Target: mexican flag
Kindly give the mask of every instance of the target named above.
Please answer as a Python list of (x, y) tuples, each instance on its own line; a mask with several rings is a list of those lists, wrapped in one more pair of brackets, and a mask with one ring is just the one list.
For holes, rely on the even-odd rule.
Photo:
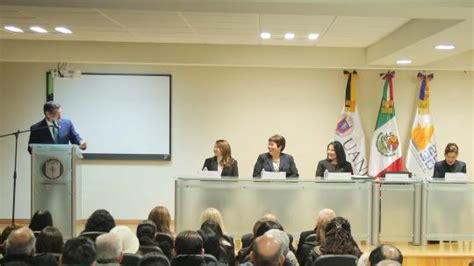
[(352, 72), (344, 71), (344, 75), (348, 76), (345, 95), (345, 106), (344, 106), (340, 117), (336, 125), (334, 140), (340, 141), (344, 148), (346, 154), (346, 158), (352, 165), (354, 175), (367, 175), (368, 171), (368, 163), (365, 150), (365, 138), (356, 104), (356, 87), (357, 71)]
[(401, 143), (396, 119), (394, 101), (393, 82), (394, 72), (390, 71), (381, 75), (384, 81), (383, 94), (377, 119), (375, 131), (372, 136), (369, 169), (369, 175), (373, 177), (382, 177), (385, 172), (389, 172), (404, 171), (401, 148), (400, 145)]
[(433, 176), (434, 165), (437, 160), (437, 151), (433, 125), (429, 108), (429, 101), (430, 91), (429, 82), (434, 78), (433, 74), (426, 75), (418, 72), (418, 78), (420, 81), (420, 90), (417, 105), (417, 109), (413, 123), (407, 156), (407, 170), (411, 172), (416, 176), (425, 178)]

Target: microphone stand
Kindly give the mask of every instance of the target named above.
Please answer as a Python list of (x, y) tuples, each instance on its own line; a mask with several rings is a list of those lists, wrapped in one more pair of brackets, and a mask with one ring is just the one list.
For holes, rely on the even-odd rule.
[(32, 129), (26, 130), (18, 130), (14, 132), (2, 135), (0, 135), (0, 139), (5, 138), (10, 136), (14, 136), (15, 138), (15, 142), (14, 161), (13, 182), (13, 196), (12, 211), (12, 215), (11, 224), (14, 225), (15, 219), (15, 215), (16, 195), (16, 187), (17, 173), (18, 141), (19, 135), (24, 133), (37, 131), (45, 129), (49, 129), (51, 127), (56, 127), (53, 125), (50, 126), (42, 127), (31, 130)]

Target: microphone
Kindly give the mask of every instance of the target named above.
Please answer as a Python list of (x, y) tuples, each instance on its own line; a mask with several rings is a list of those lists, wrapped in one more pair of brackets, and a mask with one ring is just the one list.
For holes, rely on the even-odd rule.
[(53, 120), (53, 127), (57, 129), (60, 129), (61, 128), (58, 124), (56, 120)]

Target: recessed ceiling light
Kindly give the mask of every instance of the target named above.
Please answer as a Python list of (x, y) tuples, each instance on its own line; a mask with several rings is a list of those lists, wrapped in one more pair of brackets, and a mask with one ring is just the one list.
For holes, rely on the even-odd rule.
[(72, 32), (71, 30), (65, 27), (55, 27), (55, 30), (62, 33), (67, 34), (71, 34)]
[(31, 30), (38, 33), (47, 33), (49, 32), (45, 29), (41, 27), (37, 26), (34, 26), (30, 27), (30, 29)]
[(295, 38), (295, 34), (290, 32), (286, 33), (285, 32), (284, 38), (287, 40), (291, 40)]
[(440, 50), (450, 50), (455, 49), (455, 46), (451, 44), (438, 44), (440, 45), (435, 45), (434, 48)]
[(270, 39), (271, 37), (271, 33), (267, 32), (263, 32), (260, 34), (262, 40), (263, 39)]
[(308, 34), (308, 39), (311, 40), (317, 40), (319, 38), (319, 34), (315, 33), (312, 33)]
[(412, 63), (412, 60), (407, 59), (403, 59), (401, 60), (397, 60), (396, 63), (401, 65), (410, 64)]
[(14, 32), (23, 33), (24, 31), (22, 29), (15, 26), (7, 25), (8, 26), (4, 26), (4, 29), (9, 31)]

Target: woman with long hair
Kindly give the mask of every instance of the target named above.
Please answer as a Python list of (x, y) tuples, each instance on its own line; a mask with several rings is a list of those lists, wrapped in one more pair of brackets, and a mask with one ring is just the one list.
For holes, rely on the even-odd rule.
[(346, 157), (344, 149), (342, 144), (338, 141), (333, 141), (327, 145), (327, 158), (318, 162), (316, 173), (316, 177), (323, 177), (326, 171), (331, 172), (349, 172), (353, 175), (353, 170), (350, 162), (346, 161)]
[(213, 153), (214, 151), (214, 156), (206, 159), (202, 168), (202, 170), (214, 171), (218, 171), (221, 176), (237, 177), (239, 176), (238, 169), (238, 165), (236, 160), (232, 157), (231, 152), (231, 148), (229, 142), (225, 140), (221, 139), (216, 141), (214, 146)]

